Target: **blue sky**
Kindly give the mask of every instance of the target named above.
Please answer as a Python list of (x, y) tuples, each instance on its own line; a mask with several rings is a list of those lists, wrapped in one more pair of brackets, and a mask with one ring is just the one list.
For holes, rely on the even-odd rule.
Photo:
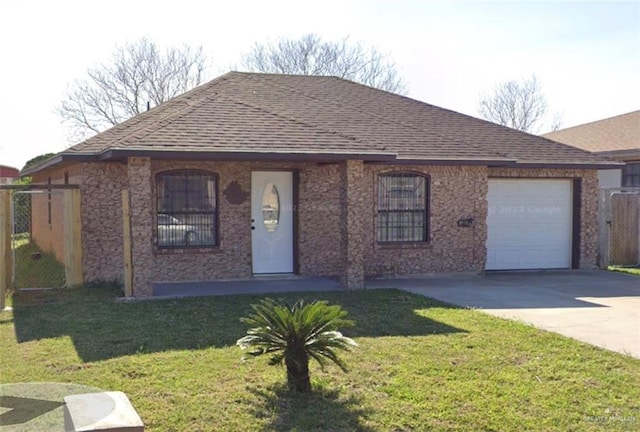
[(65, 129), (54, 111), (69, 84), (75, 79), (84, 77), (87, 68), (109, 59), (115, 46), (146, 35), (161, 45), (202, 45), (211, 62), (211, 78), (230, 70), (252, 43), (316, 33), (327, 39), (336, 39), (349, 35), (351, 40), (373, 45), (393, 58), (409, 89), (409, 96), (429, 103), (476, 116), (478, 99), (498, 82), (536, 75), (546, 95), (551, 115), (560, 112), (567, 127), (640, 109), (640, 1), (539, 2), (423, 1), (249, 1), (225, 2), (182, 0), (178, 2), (137, 0), (100, 2), (63, 0), (51, 1), (20, 1), (0, 0), (0, 45), (4, 64), (0, 71), (0, 164), (22, 167), (25, 161), (44, 152), (60, 151), (69, 146)]

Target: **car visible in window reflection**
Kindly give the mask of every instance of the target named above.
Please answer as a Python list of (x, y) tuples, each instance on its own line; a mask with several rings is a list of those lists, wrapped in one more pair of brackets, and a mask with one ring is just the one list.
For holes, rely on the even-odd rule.
[(174, 217), (166, 214), (158, 214), (157, 225), (158, 223), (158, 246), (174, 246), (195, 245), (199, 245), (203, 242), (197, 229), (192, 225), (186, 224)]

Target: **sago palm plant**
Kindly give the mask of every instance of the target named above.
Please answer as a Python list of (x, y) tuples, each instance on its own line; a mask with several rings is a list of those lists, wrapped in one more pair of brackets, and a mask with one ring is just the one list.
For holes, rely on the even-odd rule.
[(350, 350), (357, 345), (353, 340), (342, 335), (337, 329), (354, 325), (353, 321), (346, 318), (347, 312), (338, 305), (328, 305), (327, 301), (316, 301), (305, 304), (303, 300), (299, 300), (293, 305), (267, 298), (252, 306), (254, 313), (240, 321), (251, 326), (246, 335), (237, 341), (237, 345), (244, 349), (249, 349), (248, 356), (258, 356), (271, 353), (270, 365), (285, 364), (287, 372), (287, 382), (290, 389), (302, 392), (309, 392), (311, 388), (309, 373), (309, 359), (315, 359), (323, 369), (327, 361), (333, 362), (346, 372), (347, 366), (336, 354), (335, 349)]

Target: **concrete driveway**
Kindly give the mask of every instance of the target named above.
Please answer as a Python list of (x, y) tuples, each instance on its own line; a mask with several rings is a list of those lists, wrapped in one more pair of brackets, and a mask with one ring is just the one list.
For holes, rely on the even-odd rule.
[(543, 329), (551, 331), (610, 350), (640, 358), (640, 277), (598, 270), (580, 271), (561, 271), (531, 272), (509, 272), (489, 273), (485, 276), (436, 276), (413, 279), (374, 280), (367, 283), (367, 288), (392, 287), (419, 294), (452, 304), (478, 309), (495, 316), (519, 320)]

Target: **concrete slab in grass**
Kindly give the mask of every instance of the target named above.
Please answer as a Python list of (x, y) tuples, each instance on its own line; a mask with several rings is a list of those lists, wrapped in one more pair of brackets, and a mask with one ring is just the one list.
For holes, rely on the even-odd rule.
[(106, 431), (113, 432), (144, 432), (144, 424), (124, 392), (114, 391), (110, 392), (93, 393), (73, 395), (64, 397), (65, 408), (64, 409), (65, 431), (70, 432)]

